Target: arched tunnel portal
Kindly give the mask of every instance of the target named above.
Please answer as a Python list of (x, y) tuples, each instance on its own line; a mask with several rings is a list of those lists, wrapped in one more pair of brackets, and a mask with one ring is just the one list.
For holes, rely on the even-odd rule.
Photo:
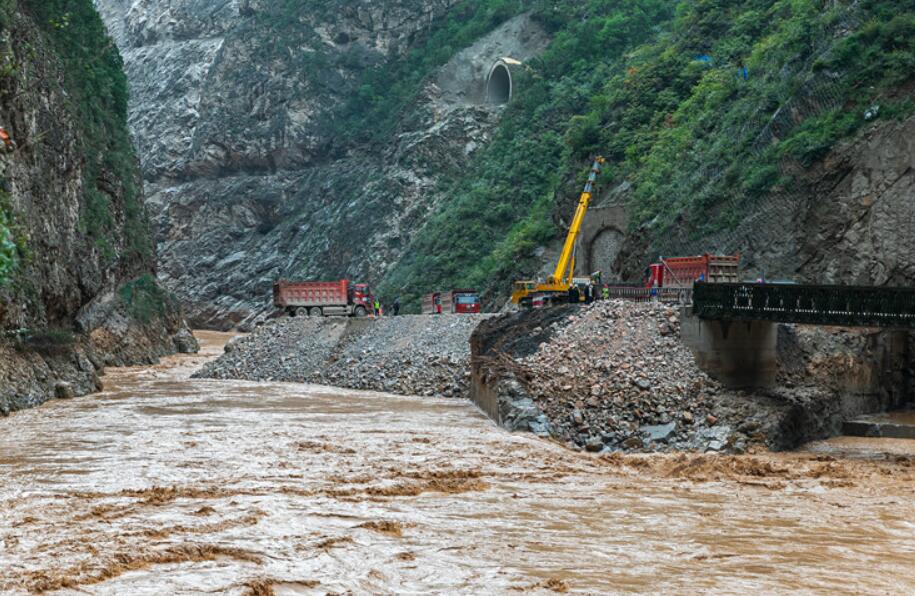
[(500, 60), (491, 68), (488, 78), (487, 76), (486, 93), (487, 101), (492, 104), (499, 105), (507, 104), (511, 100), (513, 92), (513, 82), (510, 67), (504, 60)]
[(623, 245), (628, 224), (627, 214), (624, 205), (612, 204), (603, 206), (591, 208), (581, 230), (576, 247), (577, 260), (576, 265), (576, 275), (585, 276), (598, 271), (602, 271), (605, 279), (617, 276), (619, 272), (615, 270), (615, 264)]

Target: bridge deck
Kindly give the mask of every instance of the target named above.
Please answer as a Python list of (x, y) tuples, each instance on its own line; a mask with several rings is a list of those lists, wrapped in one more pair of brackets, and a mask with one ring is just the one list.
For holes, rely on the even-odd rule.
[(693, 295), (693, 311), (699, 318), (717, 320), (755, 320), (804, 324), (915, 329), (915, 288), (894, 288), (878, 287), (743, 283), (725, 284), (696, 283)]

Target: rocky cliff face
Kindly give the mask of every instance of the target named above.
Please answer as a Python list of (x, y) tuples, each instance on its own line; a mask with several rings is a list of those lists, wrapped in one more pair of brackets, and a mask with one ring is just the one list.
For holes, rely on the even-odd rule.
[(832, 282), (865, 285), (912, 286), (915, 282), (915, 209), (911, 200), (915, 193), (915, 117), (901, 121), (882, 122), (836, 150), (810, 173), (811, 189), (803, 217), (795, 225), (794, 231), (799, 249), (797, 269), (811, 278), (819, 277)]
[(15, 245), (15, 265), (0, 287), (0, 413), (37, 404), (56, 394), (64, 396), (89, 392), (98, 386), (97, 372), (105, 365), (147, 361), (175, 350), (171, 337), (183, 327), (178, 306), (154, 283), (155, 257), (125, 122), (126, 86), (117, 57), (89, 0), (68, 3), (69, 12), (60, 11), (55, 1), (0, 1), (0, 125), (11, 138), (0, 150), (0, 211), (9, 222), (7, 234)]
[[(858, 135), (841, 143), (822, 160), (805, 169), (794, 167), (798, 182), (790, 193), (775, 193), (749, 208), (747, 220), (735, 232), (703, 239), (705, 244), (725, 252), (740, 252), (747, 278), (763, 273), (770, 279), (786, 279), (811, 283), (881, 286), (912, 286), (915, 282), (915, 214), (911, 201), (915, 188), (915, 136), (915, 116), (904, 119), (879, 122), (866, 128)], [(637, 275), (646, 259), (644, 246), (638, 236), (630, 235), (622, 251), (623, 270), (628, 267), (630, 277)]]
[(429, 25), (444, 16), (455, 0), (330, 1), (285, 15), (274, 3), (256, 0), (213, 1), (195, 0), (95, 0), (125, 58), (131, 88), (130, 123), (140, 151), (149, 205), (157, 225), (162, 281), (182, 299), (194, 324), (225, 328), (253, 319), (269, 307), (271, 283), (278, 277), (381, 279), (444, 196), (434, 191), (441, 172), (461, 168), (488, 139), (501, 108), (486, 104), (482, 88), (491, 65), (505, 55), (524, 61), (542, 50), (548, 40), (528, 17), (519, 17), (459, 53), (423, 86), (423, 92), (400, 120), (399, 128), (372, 148), (341, 141), (339, 106), (360, 92), (361, 72), (400, 56)]

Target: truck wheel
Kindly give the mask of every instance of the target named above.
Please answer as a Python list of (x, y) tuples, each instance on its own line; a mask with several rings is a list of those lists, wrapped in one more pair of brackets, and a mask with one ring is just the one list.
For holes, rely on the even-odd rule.
[(357, 306), (355, 309), (354, 313), (357, 318), (363, 318), (367, 316), (367, 310), (362, 306)]
[(298, 317), (308, 317), (308, 309), (304, 307), (300, 307), (290, 311), (291, 316)]
[(318, 307), (314, 307), (310, 309), (309, 314), (312, 317), (321, 317), (323, 316), (322, 309)]

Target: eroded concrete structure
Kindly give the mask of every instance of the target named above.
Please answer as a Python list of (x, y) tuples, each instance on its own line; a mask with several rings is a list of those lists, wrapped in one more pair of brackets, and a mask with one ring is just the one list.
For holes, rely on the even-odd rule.
[(776, 381), (778, 366), (777, 346), (778, 342), (778, 324), (764, 321), (723, 321), (703, 320), (693, 315), (691, 308), (687, 307), (682, 311), (681, 328), (682, 340), (691, 349), (700, 368), (727, 386), (738, 388), (768, 387), (774, 385)]

